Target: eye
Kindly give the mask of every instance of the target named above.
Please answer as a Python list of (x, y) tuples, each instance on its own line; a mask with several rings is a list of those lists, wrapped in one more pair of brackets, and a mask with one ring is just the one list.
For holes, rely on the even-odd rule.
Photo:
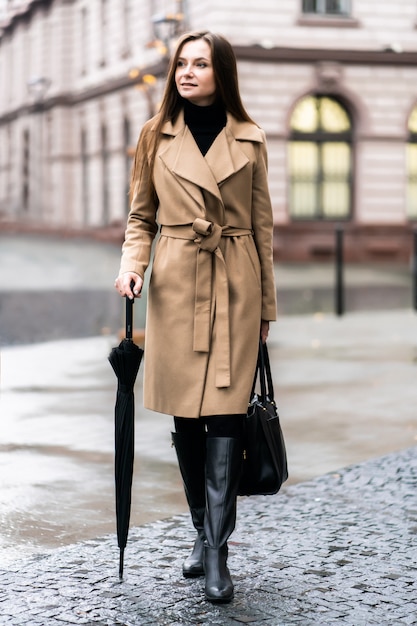
[(179, 61), (178, 59), (177, 64), (176, 66), (178, 67), (182, 67), (184, 66), (184, 62), (180, 60)]
[(197, 67), (203, 68), (207, 67), (207, 63), (203, 62), (199, 62), (198, 64), (197, 62)]

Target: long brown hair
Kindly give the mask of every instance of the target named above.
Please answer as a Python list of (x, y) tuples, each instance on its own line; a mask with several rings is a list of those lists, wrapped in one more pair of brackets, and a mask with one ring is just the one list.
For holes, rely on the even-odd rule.
[[(175, 81), (175, 76), (178, 60), (184, 45), (189, 42), (201, 39), (207, 42), (211, 50), (213, 70), (215, 79), (217, 100), (221, 102), (226, 110), (230, 113), (239, 121), (245, 121), (254, 123), (244, 107), (241, 98), (239, 90), (236, 58), (231, 44), (223, 36), (206, 31), (187, 33), (181, 36), (177, 43), (176, 49), (171, 59), (168, 70), (165, 88), (159, 112), (155, 121), (154, 131), (152, 135), (150, 147), (150, 171), (152, 172), (162, 128), (165, 122), (170, 121), (174, 123), (183, 105), (183, 100), (178, 92)], [(140, 172), (138, 153), (136, 153), (131, 175), (131, 194)]]

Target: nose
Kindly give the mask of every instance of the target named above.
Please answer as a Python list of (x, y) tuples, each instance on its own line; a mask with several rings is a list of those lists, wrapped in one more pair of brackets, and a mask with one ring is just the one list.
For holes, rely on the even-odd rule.
[(192, 67), (190, 63), (184, 66), (183, 67), (183, 75), (185, 76), (189, 76), (193, 74), (192, 69)]

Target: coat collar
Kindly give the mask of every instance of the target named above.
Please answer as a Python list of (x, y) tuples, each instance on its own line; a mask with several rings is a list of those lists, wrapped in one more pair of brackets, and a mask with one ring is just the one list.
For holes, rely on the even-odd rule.
[[(227, 113), (227, 119), (226, 128), (228, 128), (236, 140), (251, 141), (262, 143), (264, 142), (263, 132), (256, 124), (249, 122), (236, 120), (230, 113)], [(169, 135), (175, 136), (183, 130), (185, 126), (183, 110), (179, 114), (174, 124), (170, 121), (165, 122), (162, 128), (162, 134)]]
[(247, 122), (239, 122), (228, 113), (226, 126), (216, 138), (205, 157), (201, 153), (191, 133), (185, 123), (182, 111), (174, 123), (166, 122), (162, 128), (162, 135), (174, 137), (160, 153), (159, 157), (174, 175), (197, 186), (205, 189), (221, 201), (219, 185), (244, 167), (249, 161), (248, 157), (239, 145), (240, 141), (263, 142), (263, 133), (255, 124)]

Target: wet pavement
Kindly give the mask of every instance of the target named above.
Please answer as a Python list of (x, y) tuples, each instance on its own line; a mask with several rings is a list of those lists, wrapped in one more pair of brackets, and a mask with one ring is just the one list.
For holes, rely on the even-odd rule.
[[(106, 357), (117, 338), (105, 336), (6, 347), (1, 350), (0, 445), (0, 469), (3, 480), (0, 501), (2, 560), (12, 561), (17, 554), (28, 554), (112, 531), (114, 526), (113, 461), (113, 411), (116, 381)], [(300, 482), (347, 465), (413, 445), (417, 440), (417, 387), (415, 383), (417, 362), (417, 324), (412, 311), (351, 314), (342, 319), (327, 315), (285, 317), (272, 326), (269, 346), (278, 403), (286, 436), (291, 468), (290, 482)], [(142, 367), (137, 382), (136, 454), (132, 525), (153, 521), (185, 510), (185, 503), (170, 440), (171, 418), (142, 409)]]
[[(142, 371), (136, 384), (137, 406), (136, 452), (132, 520), (124, 584), (117, 581), (117, 548), (114, 534), (113, 437), (114, 375), (107, 360), (123, 310), (111, 287), (119, 256), (118, 247), (70, 242), (18, 241), (0, 238), (0, 335), (5, 343), (4, 294), (27, 295), (25, 309), (15, 308), (16, 319), (30, 317), (30, 296), (43, 290), (59, 302), (65, 266), (72, 317), (82, 317), (77, 291), (89, 296), (90, 275), (117, 312), (112, 323), (105, 310), (99, 336), (38, 342), (35, 331), (28, 345), (3, 345), (1, 350), (0, 449), (1, 592), (0, 623), (23, 624), (273, 624), (417, 624), (415, 599), (417, 506), (415, 496), (417, 423), (416, 406), (417, 329), (416, 314), (409, 308), (410, 278), (406, 269), (347, 268), (350, 290), (386, 289), (381, 311), (357, 310), (337, 319), (329, 309), (332, 275), (331, 267), (277, 267), (278, 297), (305, 303), (305, 315), (283, 316), (272, 327), (269, 344), (277, 397), (288, 449), (291, 481), (277, 497), (240, 499), (238, 527), (232, 542), (231, 566), (236, 583), (236, 599), (230, 607), (214, 608), (201, 600), (201, 581), (187, 582), (180, 575), (180, 562), (193, 539), (170, 437), (171, 418), (141, 409)], [(11, 283), (26, 266), (24, 294)], [(47, 317), (37, 321), (39, 329), (47, 327)], [(16, 246), (19, 253), (4, 263)], [(326, 292), (327, 302), (316, 297)]]

